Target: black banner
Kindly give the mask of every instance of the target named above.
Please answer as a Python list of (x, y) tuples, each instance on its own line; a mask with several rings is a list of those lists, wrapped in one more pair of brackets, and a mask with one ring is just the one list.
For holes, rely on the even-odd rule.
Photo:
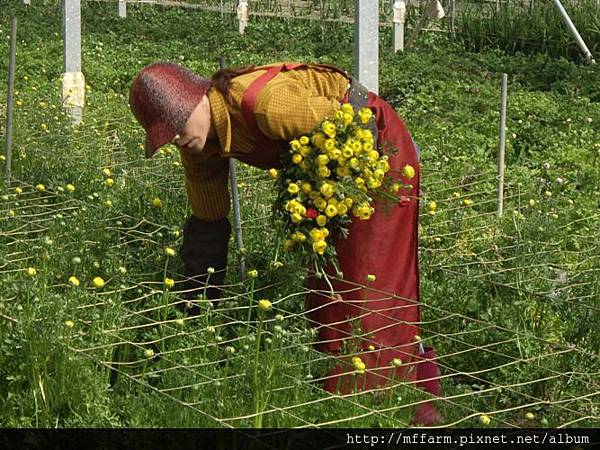
[(487, 446), (514, 448), (567, 448), (580, 449), (600, 447), (600, 429), (406, 429), (372, 429), (0, 429), (0, 450), (69, 449), (210, 449), (243, 450), (247, 449), (284, 450), (331, 449), (361, 449), (365, 448), (392, 449), (418, 448), (465, 449)]

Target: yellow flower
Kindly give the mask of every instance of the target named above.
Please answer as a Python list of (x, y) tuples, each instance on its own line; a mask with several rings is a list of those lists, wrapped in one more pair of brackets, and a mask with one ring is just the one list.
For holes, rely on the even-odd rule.
[(105, 281), (100, 277), (95, 277), (94, 279), (93, 277), (92, 284), (97, 288), (101, 288), (105, 285)]
[(325, 136), (321, 133), (319, 132), (314, 135), (312, 139), (315, 146), (320, 149), (323, 149), (325, 145)]
[(323, 132), (330, 138), (334, 138), (336, 134), (336, 128), (334, 124), (329, 121), (324, 121), (322, 127)]
[(153, 199), (152, 203), (153, 207), (158, 208), (162, 208), (163, 206), (162, 200), (159, 198), (157, 197)]
[(37, 273), (36, 269), (32, 267), (30, 267), (26, 269), (26, 271), (27, 275), (32, 277), (36, 275)]
[(312, 189), (312, 188), (311, 184), (307, 182), (303, 182), (301, 186), (301, 189), (303, 193), (307, 194), (311, 193)]
[(292, 240), (296, 242), (305, 242), (307, 238), (306, 237), (303, 233), (299, 232), (297, 232), (292, 234)]
[(72, 193), (73, 192), (75, 191), (75, 186), (72, 184), (67, 184), (65, 187), (67, 191)]
[(544, 194), (546, 197), (550, 197), (552, 196), (552, 192), (547, 190), (544, 193)]
[(301, 146), (300, 149), (300, 154), (304, 157), (305, 157), (309, 156), (311, 152), (311, 148), (307, 146)]
[(80, 281), (74, 276), (70, 276), (68, 280), (69, 284), (71, 284), (73, 286), (78, 287), (80, 285)]
[(336, 216), (338, 211), (337, 210), (336, 206), (332, 205), (328, 205), (325, 209), (325, 213), (327, 216), (328, 217), (332, 217)]
[(318, 155), (317, 159), (317, 163), (322, 166), (324, 166), (328, 164), (329, 162), (330, 161), (328, 156), (321, 154), (323, 155)]
[(72, 320), (69, 320), (65, 321), (65, 326), (68, 328), (73, 328), (74, 326), (74, 322)]
[(251, 278), (257, 278), (258, 276), (258, 271), (256, 269), (252, 269), (247, 272), (248, 277)]
[(530, 207), (531, 207), (535, 206), (536, 202), (534, 199), (530, 199), (528, 203)]
[(173, 288), (175, 284), (174, 280), (170, 278), (166, 277), (165, 279), (164, 277), (164, 285), (168, 288)]
[(105, 176), (110, 177), (111, 175), (111, 170), (108, 168), (104, 168), (103, 171), (102, 171)]
[(335, 192), (335, 188), (332, 184), (328, 183), (323, 183), (320, 188), (320, 191), (323, 196), (327, 198), (331, 197), (334, 193)]
[(11, 208), (8, 212), (8, 216), (10, 217), (14, 217), (16, 214), (14, 210), (12, 209)]
[(328, 178), (331, 174), (331, 172), (329, 168), (325, 166), (321, 166), (318, 170), (318, 175), (323, 178)]
[(525, 418), (528, 420), (534, 420), (535, 417), (533, 413), (532, 412), (528, 412), (525, 414)]
[(353, 157), (354, 153), (354, 152), (351, 146), (347, 145), (345, 145), (342, 150), (342, 156), (343, 154), (344, 158), (349, 159)]
[(277, 169), (273, 168), (272, 168), (268, 170), (268, 174), (270, 178), (275, 179), (276, 177), (277, 179), (278, 173)]
[(283, 248), (286, 252), (287, 251), (291, 250), (294, 246), (294, 241), (290, 240), (291, 239), (286, 239), (283, 244)]
[(114, 180), (111, 178), (107, 178), (105, 181), (106, 186), (111, 187), (114, 185)]
[(319, 215), (316, 219), (317, 224), (322, 227), (326, 225), (327, 221), (327, 217), (323, 215)]
[(291, 217), (292, 222), (297, 224), (298, 223), (302, 222), (303, 218), (300, 214), (296, 213), (293, 213)]
[(322, 211), (326, 208), (327, 204), (327, 203), (324, 199), (320, 198), (318, 198), (314, 200), (314, 203), (318, 210)]
[(174, 249), (170, 247), (166, 247), (164, 250), (165, 255), (171, 257), (176, 255), (176, 253)]
[(410, 165), (406, 165), (402, 170), (402, 175), (407, 178), (410, 179), (412, 179), (415, 175), (415, 169)]
[(402, 364), (402, 362), (400, 358), (394, 358), (391, 362), (392, 366), (395, 367), (400, 367)]
[(291, 183), (288, 185), (288, 189), (287, 189), (290, 194), (294, 194), (298, 193), (300, 189), (298, 185), (295, 183)]
[(463, 202), (464, 205), (469, 206), (473, 204), (473, 201), (470, 199), (464, 199)]
[(300, 149), (301, 143), (297, 140), (293, 140), (290, 142), (290, 146), (293, 151), (297, 151)]
[(310, 141), (310, 139), (306, 136), (301, 136), (299, 139), (299, 141), (302, 146), (306, 146)]
[(353, 357), (352, 359), (353, 365), (355, 369), (358, 374), (364, 374), (365, 372), (366, 366), (362, 359), (358, 357)]
[(18, 194), (22, 193), (23, 192), (21, 188), (20, 187), (16, 187), (15, 189), (15, 193)]
[(373, 274), (368, 274), (367, 277), (367, 281), (372, 282), (374, 282), (376, 280), (376, 276)]
[(353, 116), (352, 114), (344, 113), (343, 116), (343, 122), (346, 126), (353, 122)]
[(40, 184), (42, 183), (35, 185), (35, 189), (40, 192), (41, 192), (45, 191), (45, 187), (44, 184)]
[(344, 200), (344, 204), (349, 208), (351, 208), (354, 202), (352, 198), (350, 197), (346, 197)]
[(327, 243), (323, 240), (319, 240), (315, 242), (314, 242), (312, 246), (314, 252), (320, 254), (318, 255), (323, 255), (327, 246)]
[(335, 147), (335, 140), (333, 139), (326, 139), (324, 145), (324, 149), (327, 151), (332, 151)]
[(292, 162), (295, 164), (300, 164), (303, 160), (302, 154), (296, 153), (292, 155)]
[(349, 103), (345, 103), (341, 105), (341, 111), (345, 114), (347, 114), (354, 115), (354, 111), (353, 106)]
[(110, 207), (109, 208), (113, 206), (113, 204), (111, 200), (109, 199), (104, 202), (106, 207)]
[(154, 355), (154, 351), (151, 349), (147, 349), (145, 350), (144, 351), (144, 357), (146, 357), (148, 359), (152, 358)]
[(420, 335), (416, 335), (412, 338), (417, 342), (419, 342), (421, 340), (421, 336)]
[(429, 214), (435, 214), (437, 209), (437, 204), (435, 201), (431, 201), (427, 206), (427, 211), (428, 209)]
[(359, 117), (362, 124), (364, 124), (368, 123), (371, 119), (373, 115), (372, 111), (369, 108), (365, 107), (359, 111)]
[(489, 425), (491, 421), (490, 417), (484, 414), (482, 414), (479, 418), (480, 423), (485, 426)]
[(336, 206), (339, 217), (340, 216), (343, 216), (347, 214), (348, 210), (348, 209), (344, 203), (340, 203)]
[(271, 309), (272, 307), (272, 303), (267, 299), (260, 299), (258, 303), (258, 308), (263, 311), (266, 311)]

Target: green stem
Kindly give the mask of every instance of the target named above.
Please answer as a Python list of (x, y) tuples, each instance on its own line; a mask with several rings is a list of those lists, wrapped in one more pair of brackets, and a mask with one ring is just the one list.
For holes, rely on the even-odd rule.
[(254, 369), (254, 375), (253, 379), (254, 389), (254, 398), (255, 408), (254, 427), (259, 429), (262, 425), (262, 414), (259, 414), (260, 410), (260, 398), (262, 393), (259, 387), (258, 373), (259, 359), (260, 345), (263, 323), (262, 316), (259, 320), (259, 324), (257, 330), (257, 334), (255, 350)]

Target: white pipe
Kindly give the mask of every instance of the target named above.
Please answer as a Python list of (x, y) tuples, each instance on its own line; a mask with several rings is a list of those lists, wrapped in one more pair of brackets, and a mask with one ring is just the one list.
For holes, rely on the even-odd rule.
[(554, 1), (562, 16), (567, 26), (575, 38), (580, 47), (586, 56), (586, 57), (591, 63), (595, 64), (595, 61), (590, 51), (580, 35), (565, 9), (559, 0), (554, 0)]

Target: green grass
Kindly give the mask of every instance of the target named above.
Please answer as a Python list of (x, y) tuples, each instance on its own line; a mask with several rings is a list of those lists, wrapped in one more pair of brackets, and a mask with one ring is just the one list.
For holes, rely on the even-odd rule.
[[(305, 270), (270, 244), (272, 184), (265, 173), (238, 164), (247, 267), (258, 270), (259, 277), (242, 283), (236, 268), (241, 254), (232, 242), (226, 297), (214, 308), (201, 301), (202, 315), (192, 320), (175, 306), (180, 297), (163, 285), (164, 276), (181, 280), (182, 262), (165, 256), (164, 248), (181, 246), (181, 227), (189, 212), (178, 154), (170, 150), (150, 161), (142, 159), (143, 134), (126, 106), (129, 83), (140, 68), (157, 59), (173, 59), (206, 76), (218, 68), (218, 57), (224, 53), (232, 65), (289, 60), (312, 60), (352, 67), (352, 27), (338, 24), (324, 32), (318, 23), (256, 19), (241, 38), (233, 22), (212, 14), (146, 5), (129, 6), (127, 19), (116, 18), (116, 5), (83, 3), (83, 69), (88, 86), (84, 124), (73, 128), (58, 105), (62, 67), (61, 18), (55, 1), (37, 2), (27, 9), (15, 0), (0, 12), (2, 55), (8, 55), (8, 24), (13, 13), (19, 17), (13, 169), (14, 183), (2, 186), (0, 205), (0, 325), (0, 392), (0, 425), (22, 427), (205, 427), (370, 426), (403, 427), (409, 422), (413, 404), (427, 399), (426, 393), (399, 381), (391, 394), (373, 392), (338, 398), (322, 390), (321, 379), (337, 361), (312, 349), (315, 339), (303, 314)], [(478, 414), (488, 413), (494, 426), (593, 426), (598, 424), (598, 328), (600, 159), (599, 69), (545, 56), (509, 56), (498, 50), (471, 54), (437, 36), (424, 35), (419, 49), (397, 56), (382, 50), (380, 93), (397, 109), (421, 147), (422, 181), (421, 254), (422, 339), (436, 348), (443, 378), (443, 397), (436, 402), (450, 425), (479, 427)], [(496, 160), (500, 74), (509, 73), (507, 166), (504, 216), (496, 218)], [(6, 96), (7, 58), (0, 60), (0, 95)], [(273, 301), (273, 310), (258, 314), (256, 303), (263, 298)], [(426, 205), (433, 200), (438, 204), (436, 215), (428, 215)], [(92, 279), (99, 276), (107, 282), (103, 288), (93, 288)], [(114, 186), (106, 186), (104, 168), (110, 168)], [(151, 206), (155, 196), (164, 201), (162, 209)], [(68, 284), (71, 275), (82, 281), (78, 288)], [(382, 46), (389, 43), (389, 30), (382, 31)], [(523, 419), (526, 412), (536, 413), (532, 423)], [(278, 270), (271, 265), (276, 258), (285, 264)], [(64, 189), (68, 182), (77, 187), (73, 194)], [(24, 271), (30, 266), (37, 270), (32, 278)]]

